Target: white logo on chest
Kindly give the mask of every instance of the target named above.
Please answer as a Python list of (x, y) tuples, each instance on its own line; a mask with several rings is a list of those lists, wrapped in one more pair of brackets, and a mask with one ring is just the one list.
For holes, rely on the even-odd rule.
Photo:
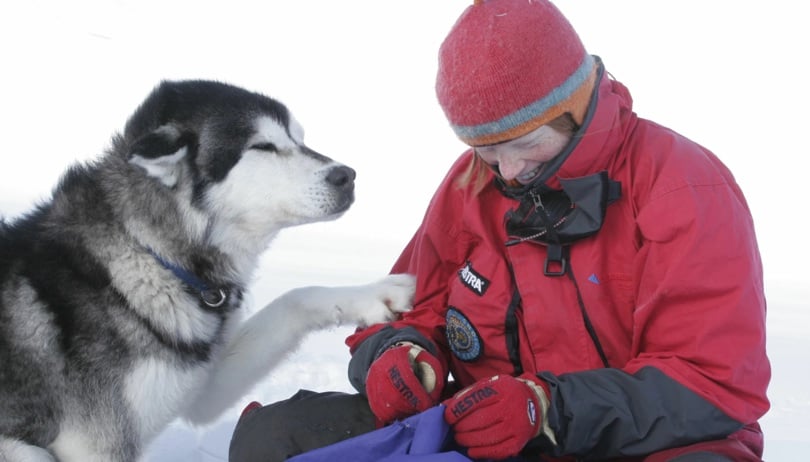
[(458, 273), (461, 281), (467, 287), (480, 296), (484, 294), (488, 287), (489, 281), (473, 270), (471, 262), (468, 261), (464, 267)]

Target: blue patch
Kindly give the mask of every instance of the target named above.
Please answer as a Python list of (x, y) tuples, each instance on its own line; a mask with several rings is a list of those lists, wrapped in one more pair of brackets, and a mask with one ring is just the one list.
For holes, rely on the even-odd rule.
[(446, 315), (446, 335), (451, 350), (456, 357), (463, 361), (468, 362), (473, 361), (479, 358), (483, 352), (483, 348), (480, 336), (477, 331), (467, 318), (459, 311), (455, 308), (450, 306)]
[(587, 280), (597, 285), (601, 283), (596, 275), (596, 274), (591, 274), (591, 276)]

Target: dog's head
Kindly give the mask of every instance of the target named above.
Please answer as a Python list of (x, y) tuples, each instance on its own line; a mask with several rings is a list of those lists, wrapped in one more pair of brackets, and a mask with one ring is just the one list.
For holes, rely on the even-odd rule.
[(354, 201), (354, 170), (308, 148), (303, 141), (303, 130), (284, 105), (269, 97), (226, 84), (212, 81), (165, 81), (156, 88), (129, 120), (122, 138), (129, 163), (135, 165), (159, 187), (187, 196), (191, 208), (217, 221), (240, 227), (248, 233), (263, 234), (289, 226), (338, 218)]

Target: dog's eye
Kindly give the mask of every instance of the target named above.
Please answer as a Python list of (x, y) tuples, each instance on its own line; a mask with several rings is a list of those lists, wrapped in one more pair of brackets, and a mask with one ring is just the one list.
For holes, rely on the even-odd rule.
[(258, 143), (249, 147), (252, 149), (271, 152), (278, 152), (278, 150), (275, 144), (268, 142), (261, 142), (263, 143)]

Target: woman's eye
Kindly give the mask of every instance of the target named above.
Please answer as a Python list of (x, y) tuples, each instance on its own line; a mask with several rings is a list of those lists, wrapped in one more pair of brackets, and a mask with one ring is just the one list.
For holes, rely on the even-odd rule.
[(254, 145), (253, 145), (249, 148), (252, 149), (271, 152), (277, 152), (278, 150), (275, 144), (268, 142), (264, 142), (266, 143), (258, 143)]

